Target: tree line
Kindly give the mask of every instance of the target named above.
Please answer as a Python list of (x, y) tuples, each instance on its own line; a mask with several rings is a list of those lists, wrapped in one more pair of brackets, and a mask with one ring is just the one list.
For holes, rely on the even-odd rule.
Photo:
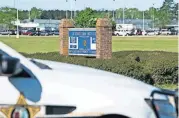
[[(174, 0), (164, 0), (164, 1), (161, 7), (159, 8), (150, 7), (148, 10), (142, 11), (137, 8), (124, 8), (125, 15), (125, 19), (142, 19), (143, 17), (146, 19), (150, 19), (154, 21), (156, 26), (163, 26), (167, 24), (172, 20), (174, 19), (178, 20), (178, 3), (175, 3)], [(62, 10), (44, 10), (34, 7), (29, 11), (27, 10), (19, 10), (19, 20), (29, 19), (33, 20), (34, 19), (54, 19), (59, 20), (67, 17), (70, 18), (71, 16), (71, 12), (69, 9), (68, 11)], [(79, 11), (80, 10), (74, 11), (72, 11), (72, 18), (75, 19), (79, 20), (80, 14), (84, 15), (87, 17), (90, 14), (92, 18), (105, 17), (112, 18), (113, 16), (113, 11), (103, 9), (101, 10), (96, 10), (88, 9), (87, 7), (87, 9)], [(15, 21), (16, 19), (16, 10), (15, 8), (5, 7), (1, 7), (0, 10), (0, 24), (5, 24), (10, 25), (13, 23), (10, 21)], [(123, 18), (123, 8), (119, 8), (114, 11), (114, 14), (115, 18), (119, 19)], [(90, 18), (83, 18), (86, 19), (90, 20), (88, 19)], [(85, 22), (88, 22), (86, 21), (82, 20)], [(89, 14), (87, 15), (86, 16), (85, 14)]]

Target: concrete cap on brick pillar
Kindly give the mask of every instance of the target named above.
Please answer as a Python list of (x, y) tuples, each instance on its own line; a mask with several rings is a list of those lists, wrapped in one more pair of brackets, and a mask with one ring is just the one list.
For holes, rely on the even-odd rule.
[(68, 40), (68, 36), (69, 38), (68, 34), (69, 30), (68, 32), (68, 28), (73, 28), (74, 26), (74, 24), (72, 20), (68, 19), (62, 19), (60, 25), (59, 25), (60, 39), (60, 54), (63, 55), (68, 56), (68, 43), (69, 45)]
[(109, 19), (107, 18), (98, 18), (96, 23), (96, 27), (112, 27), (112, 25)]
[(68, 19), (62, 19), (60, 23), (59, 29), (60, 28), (73, 28), (74, 26), (74, 24), (72, 20)]

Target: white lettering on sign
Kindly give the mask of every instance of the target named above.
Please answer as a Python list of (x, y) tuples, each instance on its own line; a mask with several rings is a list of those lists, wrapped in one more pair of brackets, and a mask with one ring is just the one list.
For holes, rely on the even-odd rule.
[(78, 37), (69, 37), (69, 49), (78, 49)]
[(91, 49), (92, 50), (96, 50), (96, 43), (93, 43), (93, 39), (95, 38), (91, 37), (90, 37)]

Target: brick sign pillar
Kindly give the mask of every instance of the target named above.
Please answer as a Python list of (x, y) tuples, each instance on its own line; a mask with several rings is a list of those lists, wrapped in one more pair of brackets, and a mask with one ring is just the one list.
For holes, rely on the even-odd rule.
[(68, 42), (69, 38), (68, 33), (68, 28), (74, 28), (74, 25), (72, 21), (68, 19), (62, 19), (59, 27), (60, 37), (60, 54), (66, 56), (68, 55)]
[(112, 57), (112, 26), (110, 22), (107, 18), (100, 18), (97, 20), (96, 27), (96, 56), (97, 58), (106, 59), (111, 59)]

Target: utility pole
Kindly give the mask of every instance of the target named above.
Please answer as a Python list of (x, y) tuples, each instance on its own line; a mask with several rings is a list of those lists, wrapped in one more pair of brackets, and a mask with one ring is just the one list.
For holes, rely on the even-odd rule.
[(76, 17), (76, 0), (74, 0), (75, 2), (74, 14), (74, 17)]
[(145, 24), (145, 15), (143, 10), (143, 32), (145, 28), (145, 25), (144, 27)]
[(14, 8), (16, 8), (16, 27), (17, 25), (16, 30), (17, 30), (16, 33), (16, 37), (18, 40), (19, 36), (19, 20), (18, 16), (19, 18), (17, 3), (16, 5), (16, 0), (14, 0)]
[[(123, 8), (123, 27), (124, 25), (125, 13), (124, 11), (125, 9), (124, 5)], [(124, 35), (124, 27), (123, 29), (123, 37)]]
[[(68, 19), (68, 8), (66, 11), (66, 19)], [(68, 3), (68, 0), (66, 0), (66, 3)], [(67, 5), (68, 7), (68, 4)]]
[(108, 20), (110, 17), (110, 10), (108, 10)]
[(16, 8), (16, 1), (14, 0), (14, 8)]
[(134, 17), (133, 11), (130, 11), (131, 15), (131, 19), (135, 18)]
[(29, 20), (31, 20), (31, 10), (29, 10)]
[(71, 12), (71, 19), (73, 19), (73, 15), (72, 6), (72, 0), (70, 0)]
[[(115, 10), (113, 10), (113, 22), (115, 19)], [(113, 0), (114, 6), (115, 4), (115, 0)]]
[(155, 13), (154, 9), (155, 11), (154, 6), (154, 2), (153, 5), (153, 31), (155, 26), (155, 20), (154, 22), (155, 18)]

